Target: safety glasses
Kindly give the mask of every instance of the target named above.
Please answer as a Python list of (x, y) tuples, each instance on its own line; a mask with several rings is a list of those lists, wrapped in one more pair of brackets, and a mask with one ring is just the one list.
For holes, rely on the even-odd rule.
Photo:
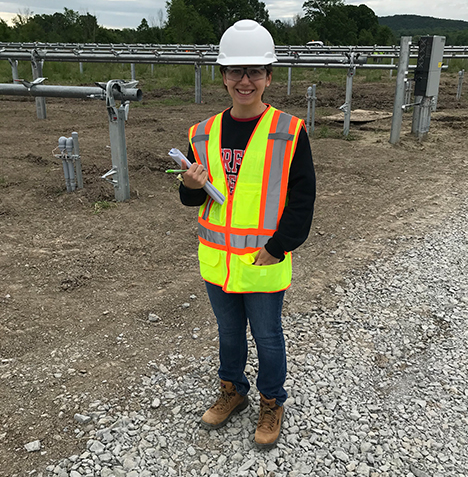
[(255, 81), (260, 80), (266, 78), (267, 74), (266, 68), (263, 66), (241, 67), (225, 67), (225, 74), (227, 79), (233, 81), (241, 81), (245, 74), (251, 81)]

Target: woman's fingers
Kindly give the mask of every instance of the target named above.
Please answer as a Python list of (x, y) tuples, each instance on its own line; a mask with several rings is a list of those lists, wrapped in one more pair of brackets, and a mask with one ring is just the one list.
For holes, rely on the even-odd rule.
[(184, 181), (184, 185), (189, 188), (194, 189), (198, 189), (203, 187), (206, 183), (208, 179), (208, 174), (203, 165), (195, 163), (183, 174)]

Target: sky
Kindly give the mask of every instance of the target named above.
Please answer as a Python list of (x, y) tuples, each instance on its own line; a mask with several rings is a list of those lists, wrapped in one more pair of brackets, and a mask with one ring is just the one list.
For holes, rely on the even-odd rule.
[[(18, 14), (52, 14), (56, 12), (63, 12), (64, 7), (68, 8), (83, 14), (88, 13), (95, 16), (99, 24), (107, 28), (136, 28), (145, 17), (151, 26), (161, 26), (161, 22), (165, 19), (166, 7), (166, 0), (76, 0), (66, 6), (66, 1), (46, 0), (16, 0), (0, 1), (0, 17), (11, 25), (11, 19)], [(442, 1), (430, 0), (377, 0), (361, 1), (345, 0), (345, 4), (356, 5), (365, 4), (379, 16), (386, 16), (398, 14), (413, 14), (440, 18), (462, 20), (468, 21), (468, 0), (448, 0)], [(303, 15), (302, 5), (305, 0), (264, 0), (271, 19), (288, 20), (297, 15)]]

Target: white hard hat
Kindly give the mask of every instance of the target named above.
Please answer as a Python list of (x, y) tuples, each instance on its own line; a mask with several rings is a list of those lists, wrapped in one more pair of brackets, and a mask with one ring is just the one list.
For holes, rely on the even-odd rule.
[(266, 65), (278, 61), (275, 52), (275, 47), (273, 39), (268, 30), (253, 20), (246, 19), (237, 22), (225, 31), (220, 41), (219, 48), (219, 53), (216, 62), (223, 66), (238, 65)]

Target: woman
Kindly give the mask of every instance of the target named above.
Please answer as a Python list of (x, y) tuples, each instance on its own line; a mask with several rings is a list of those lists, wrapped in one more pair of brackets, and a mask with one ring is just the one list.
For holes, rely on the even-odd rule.
[[(247, 395), (250, 385), (244, 373), (247, 357), (246, 327), (248, 321), (256, 344), (259, 364), (256, 384), (260, 394), (260, 412), (255, 438), (257, 447), (268, 449), (274, 446), (279, 438), (287, 393), (283, 387), (286, 376), (286, 352), (281, 320), (284, 291), (290, 286), (292, 265), (290, 252), (306, 241), (311, 225), (315, 195), (315, 177), (309, 140), (302, 120), (278, 110), (263, 102), (263, 93), (272, 82), (272, 63), (277, 61), (273, 39), (267, 30), (252, 20), (242, 20), (227, 29), (220, 41), (218, 60), (224, 84), (232, 100), (232, 107), (190, 128), (189, 135), (190, 144), (189, 159), (194, 163), (183, 175), (180, 193), (182, 204), (199, 207), (199, 253), (200, 269), (218, 325), (220, 366), (218, 372), (221, 382), (219, 399), (203, 414), (201, 424), (208, 429), (216, 429), (224, 425), (234, 413), (245, 409), (249, 403)], [(202, 188), (208, 179), (226, 198), (223, 205), (214, 202)]]

